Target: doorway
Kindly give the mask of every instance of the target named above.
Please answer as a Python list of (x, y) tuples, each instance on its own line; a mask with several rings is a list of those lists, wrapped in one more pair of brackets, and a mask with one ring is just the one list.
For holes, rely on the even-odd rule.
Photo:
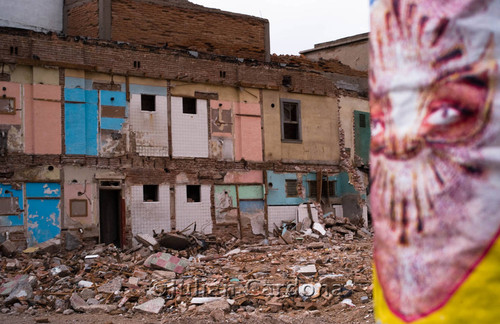
[(100, 243), (110, 244), (112, 243), (117, 247), (122, 247), (121, 226), (121, 190), (113, 189), (99, 189), (100, 229)]

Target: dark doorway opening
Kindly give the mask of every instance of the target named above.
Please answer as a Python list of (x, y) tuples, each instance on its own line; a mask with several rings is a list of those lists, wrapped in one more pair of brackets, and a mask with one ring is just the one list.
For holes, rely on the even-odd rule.
[(122, 247), (121, 241), (121, 190), (100, 189), (99, 192), (100, 228), (100, 243), (110, 244), (112, 243), (117, 247)]

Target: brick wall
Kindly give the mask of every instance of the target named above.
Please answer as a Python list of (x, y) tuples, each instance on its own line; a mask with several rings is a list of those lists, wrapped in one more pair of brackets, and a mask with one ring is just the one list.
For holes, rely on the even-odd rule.
[[(14, 63), (35, 64), (43, 62), (48, 65), (81, 69), (108, 73), (112, 70), (115, 75), (124, 75), (186, 81), (190, 82), (209, 83), (257, 88), (266, 88), (296, 93), (335, 96), (339, 93), (329, 78), (316, 71), (308, 71), (303, 69), (283, 67), (278, 64), (247, 62), (242, 63), (236, 60), (226, 60), (222, 58), (208, 55), (201, 55), (196, 59), (187, 53), (168, 49), (152, 49), (144, 47), (87, 40), (76, 40), (71, 37), (66, 38), (27, 31), (14, 30), (7, 28), (0, 28), (0, 60), (6, 63)], [(281, 85), (284, 74), (290, 76), (292, 81), (291, 87), (286, 88)], [(18, 55), (10, 55), (9, 46), (18, 46)], [(219, 71), (226, 71), (226, 77), (221, 79)], [(140, 68), (134, 68), (134, 61), (140, 61)], [(32, 61), (35, 56), (37, 61)]]
[[(111, 39), (115, 41), (128, 42), (132, 44), (137, 44), (186, 49), (196, 51), (228, 56), (265, 60), (267, 52), (266, 43), (268, 36), (268, 20), (245, 15), (230, 13), (195, 5), (188, 2), (182, 4), (143, 0), (113, 0), (111, 11)], [(68, 10), (67, 23), (67, 34), (75, 36), (85, 36), (97, 38), (99, 34), (99, 19), (98, 0), (79, 4)]]
[(88, 37), (97, 38), (99, 34), (99, 21), (98, 0), (92, 0), (85, 3), (80, 4), (72, 8), (68, 9), (67, 15), (67, 34), (70, 35), (86, 36)]

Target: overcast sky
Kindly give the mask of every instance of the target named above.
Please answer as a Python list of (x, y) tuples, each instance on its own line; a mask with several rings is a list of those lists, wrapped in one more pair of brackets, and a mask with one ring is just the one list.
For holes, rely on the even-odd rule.
[(367, 32), (369, 28), (369, 0), (253, 0), (249, 1), (237, 0), (190, 0), (191, 2), (208, 7), (265, 18), (270, 21), (271, 53), (282, 54), (292, 54), (297, 55), (300, 51), (313, 48), (315, 44), (335, 40), (340, 38)]

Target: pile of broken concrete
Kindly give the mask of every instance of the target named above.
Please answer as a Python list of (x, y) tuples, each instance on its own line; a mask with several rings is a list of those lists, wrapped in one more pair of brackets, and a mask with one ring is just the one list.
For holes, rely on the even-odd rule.
[[(280, 229), (278, 237), (265, 239), (259, 244), (247, 244), (235, 238), (223, 243), (202, 235), (185, 235), (181, 233), (161, 233), (157, 235), (136, 235), (136, 247), (126, 250), (121, 250), (112, 245), (99, 245), (74, 247), (62, 246), (60, 239), (54, 239), (19, 253), (8, 249), (8, 244), (2, 246), (3, 256), (0, 261), (0, 301), (2, 313), (26, 313), (35, 315), (39, 312), (48, 311), (65, 314), (101, 312), (131, 316), (139, 312), (154, 314), (209, 314), (215, 320), (221, 320), (229, 313), (271, 313), (301, 311), (322, 311), (335, 304), (344, 309), (365, 308), (367, 313), (371, 313), (371, 234), (352, 225), (343, 219), (327, 226), (312, 225), (303, 231), (286, 225)], [(351, 231), (353, 235), (346, 238), (344, 231)]]

